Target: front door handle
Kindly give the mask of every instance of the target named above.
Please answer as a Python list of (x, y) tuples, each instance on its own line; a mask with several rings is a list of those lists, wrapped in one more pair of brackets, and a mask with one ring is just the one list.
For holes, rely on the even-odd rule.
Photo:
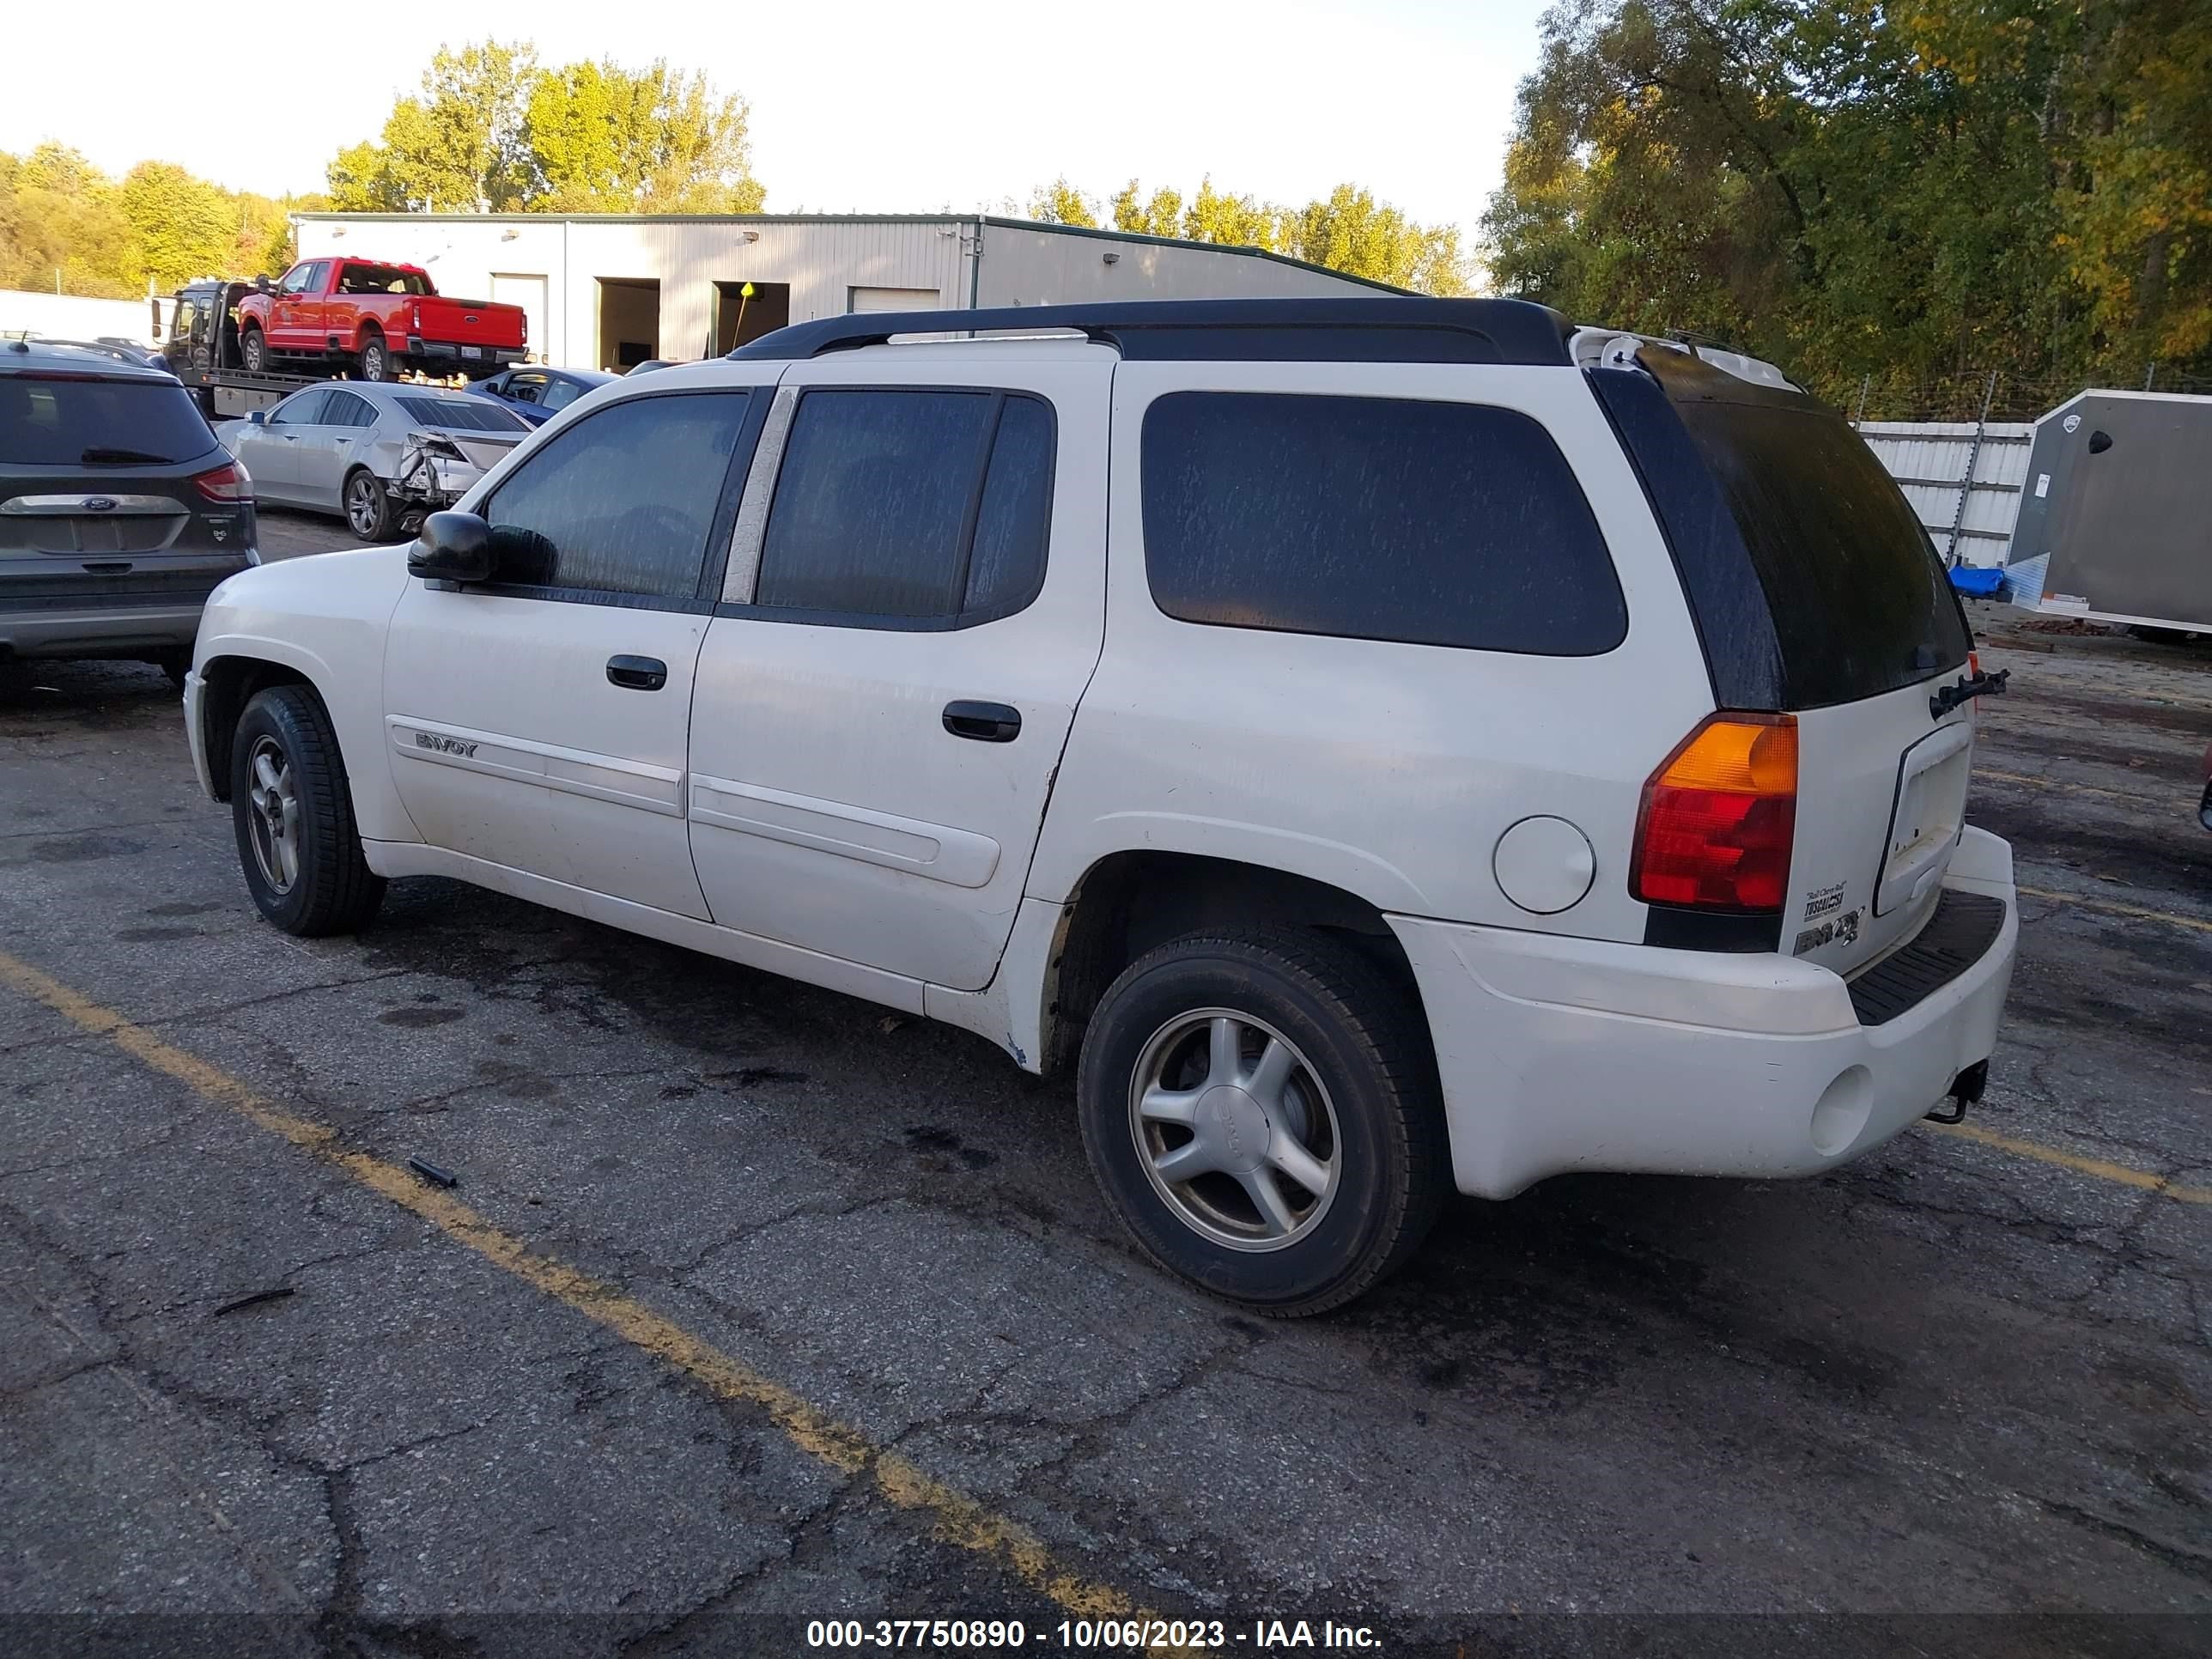
[(996, 702), (962, 700), (948, 703), (942, 713), (943, 727), (954, 736), (981, 741), (1000, 743), (1015, 740), (1021, 728), (1021, 714), (1013, 707)]
[(637, 655), (619, 654), (610, 658), (605, 671), (607, 681), (617, 687), (651, 691), (663, 689), (666, 684), (668, 672), (665, 663), (659, 659)]

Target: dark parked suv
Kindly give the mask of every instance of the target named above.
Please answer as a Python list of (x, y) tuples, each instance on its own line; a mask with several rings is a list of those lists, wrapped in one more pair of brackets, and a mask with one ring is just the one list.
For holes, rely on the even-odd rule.
[(258, 562), (252, 482), (221, 445), (177, 378), (96, 349), (13, 340), (0, 345), (0, 661), (15, 656), (136, 659), (159, 663), (181, 683), (206, 597), (221, 580)]

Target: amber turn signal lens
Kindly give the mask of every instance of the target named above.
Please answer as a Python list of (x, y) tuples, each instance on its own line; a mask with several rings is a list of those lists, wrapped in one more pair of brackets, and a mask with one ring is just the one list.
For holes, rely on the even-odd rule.
[(1793, 716), (1784, 714), (1719, 714), (1706, 718), (1645, 784), (1631, 874), (1631, 893), (1644, 902), (1738, 912), (1778, 911), (1786, 895), (1792, 848), (1797, 778), (1797, 731)]

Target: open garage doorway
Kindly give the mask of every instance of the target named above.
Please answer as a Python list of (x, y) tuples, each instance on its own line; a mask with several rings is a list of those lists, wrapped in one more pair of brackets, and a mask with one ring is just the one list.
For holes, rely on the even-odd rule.
[(787, 283), (757, 281), (715, 281), (712, 355), (720, 356), (788, 324), (790, 318), (790, 288)]
[(660, 285), (659, 279), (597, 278), (599, 291), (596, 367), (612, 372), (623, 372), (659, 356)]

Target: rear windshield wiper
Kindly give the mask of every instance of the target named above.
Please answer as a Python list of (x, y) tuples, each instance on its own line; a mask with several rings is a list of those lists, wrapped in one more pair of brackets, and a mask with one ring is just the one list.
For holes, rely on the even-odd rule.
[(1939, 689), (1929, 699), (1931, 719), (1940, 720), (1952, 709), (1977, 696), (2004, 694), (2011, 670), (1978, 671), (1970, 678), (1962, 675), (1954, 684)]
[(93, 447), (83, 450), (80, 456), (80, 464), (171, 464), (172, 458), (125, 447)]

